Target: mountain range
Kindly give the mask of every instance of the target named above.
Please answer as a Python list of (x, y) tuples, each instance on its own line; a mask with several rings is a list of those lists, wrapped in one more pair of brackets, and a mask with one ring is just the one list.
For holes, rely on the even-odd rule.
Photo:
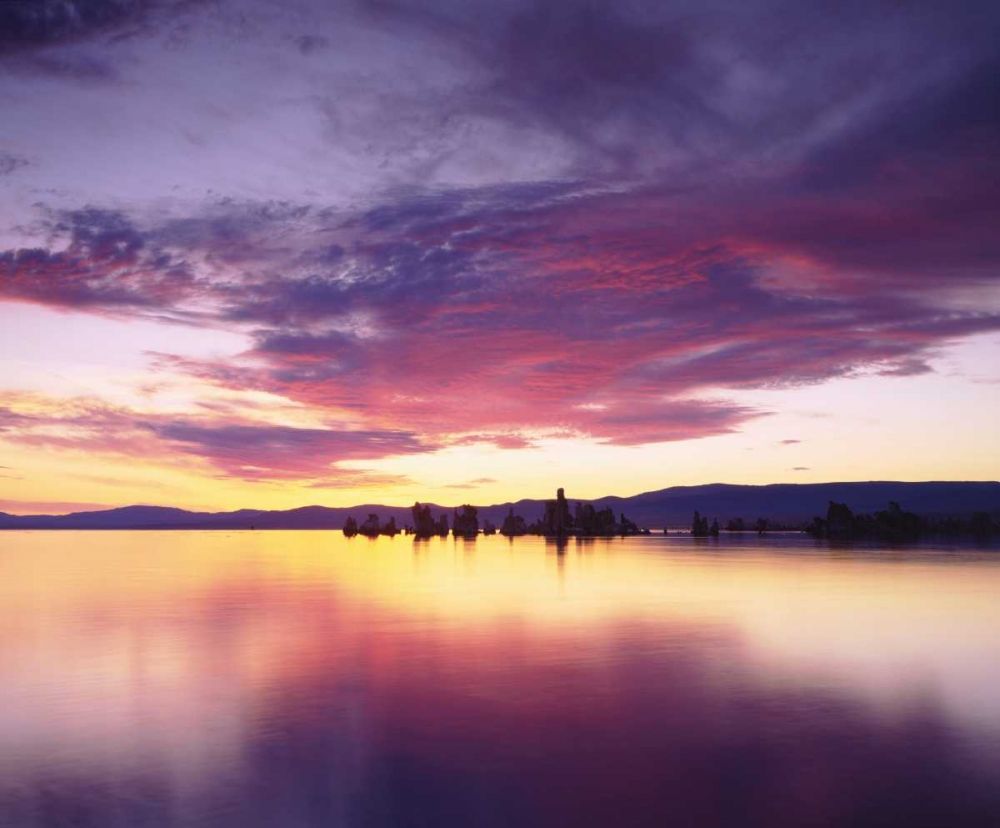
[[(757, 486), (722, 484), (672, 487), (627, 497), (608, 496), (588, 501), (598, 509), (609, 507), (640, 525), (653, 528), (690, 526), (694, 510), (723, 522), (741, 517), (751, 523), (759, 517), (790, 524), (806, 523), (815, 515), (825, 515), (829, 501), (845, 502), (856, 512), (876, 512), (892, 501), (923, 516), (966, 516), (978, 511), (1000, 514), (1000, 482), (907, 482), (875, 481), (808, 484), (777, 484)], [(227, 512), (198, 512), (168, 507), (138, 505), (60, 515), (13, 515), (0, 512), (0, 529), (292, 529), (340, 529), (350, 514), (360, 521), (373, 512), (385, 521), (392, 516), (400, 527), (412, 522), (409, 507), (368, 504), (347, 507), (312, 506), (276, 511), (245, 509)], [(525, 499), (514, 502), (478, 506), (480, 522), (489, 519), (498, 525), (511, 508), (530, 522), (543, 515), (545, 500)], [(431, 504), (433, 513), (450, 512), (455, 507)]]

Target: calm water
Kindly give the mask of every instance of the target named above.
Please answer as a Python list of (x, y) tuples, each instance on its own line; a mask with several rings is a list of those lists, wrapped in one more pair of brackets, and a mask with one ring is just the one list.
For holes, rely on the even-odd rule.
[(659, 537), (569, 544), (563, 552), (540, 539), (414, 542), (409, 538), (349, 541), (333, 532), (21, 532), (0, 534), (0, 824), (3, 828), (189, 826), (463, 826), (992, 826), (1000, 826), (1000, 550), (855, 551), (820, 547), (802, 538), (718, 542)]

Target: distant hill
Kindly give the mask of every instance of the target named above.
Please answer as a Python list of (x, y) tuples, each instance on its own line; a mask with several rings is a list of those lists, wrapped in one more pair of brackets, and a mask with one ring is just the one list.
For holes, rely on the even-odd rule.
[[(854, 512), (875, 512), (894, 500), (906, 509), (923, 516), (968, 515), (977, 511), (1000, 513), (1000, 482), (884, 482), (880, 481), (809, 484), (777, 484), (761, 486), (718, 484), (669, 488), (628, 497), (609, 496), (590, 501), (598, 508), (609, 507), (641, 525), (654, 528), (689, 526), (694, 510), (723, 522), (740, 516), (751, 522), (760, 516), (788, 523), (806, 523), (815, 515), (825, 515), (829, 500), (847, 503)], [(386, 520), (392, 516), (400, 527), (411, 521), (409, 508), (367, 504), (349, 507), (310, 506), (283, 511), (243, 510), (216, 513), (193, 512), (175, 508), (139, 505), (101, 511), (79, 512), (66, 515), (16, 516), (0, 512), (0, 529), (248, 529), (340, 529), (349, 514), (362, 521), (371, 512)], [(480, 507), (480, 520), (489, 519), (498, 525), (511, 507), (530, 522), (542, 515), (545, 500), (524, 500)], [(431, 504), (434, 515), (453, 508)], [(573, 503), (571, 488), (566, 493)]]

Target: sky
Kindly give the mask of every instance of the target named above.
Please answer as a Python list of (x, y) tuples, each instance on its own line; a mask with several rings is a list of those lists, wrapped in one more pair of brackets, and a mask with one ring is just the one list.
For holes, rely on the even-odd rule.
[(1000, 449), (1000, 6), (984, 2), (618, 2), (225, 0), (15, 0), (0, 5), (0, 510), (20, 514), (148, 503), (209, 510), (427, 501), (489, 503), (522, 497), (626, 495), (675, 485), (863, 480), (996, 480)]

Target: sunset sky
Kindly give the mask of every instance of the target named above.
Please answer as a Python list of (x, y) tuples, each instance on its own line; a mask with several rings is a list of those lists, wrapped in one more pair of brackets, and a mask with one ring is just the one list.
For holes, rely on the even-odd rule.
[(213, 510), (384, 502), (492, 503), (519, 497), (624, 495), (681, 484), (998, 478), (1000, 444), (1000, 5), (993, 3), (610, 2), (225, 0), (17, 0), (0, 4), (0, 511), (29, 514), (144, 503)]

